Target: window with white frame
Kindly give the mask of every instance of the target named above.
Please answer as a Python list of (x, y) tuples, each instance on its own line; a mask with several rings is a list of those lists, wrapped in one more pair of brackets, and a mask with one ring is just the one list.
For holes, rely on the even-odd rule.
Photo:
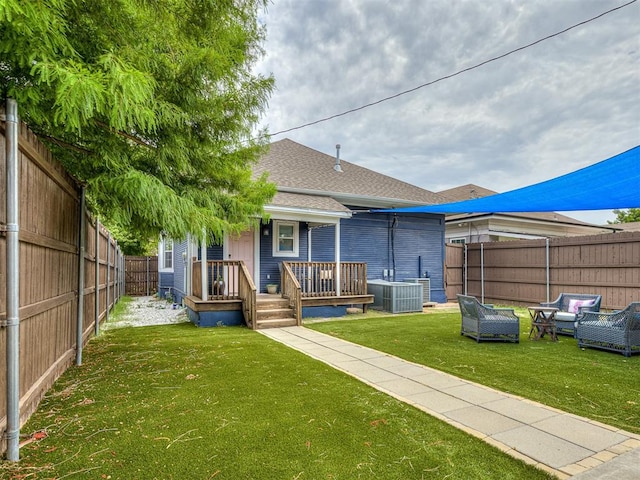
[(274, 238), (273, 241), (273, 256), (278, 256), (297, 257), (299, 250), (299, 230), (298, 222), (286, 221), (282, 221), (274, 220), (273, 225)]
[(162, 235), (160, 243), (159, 254), (160, 270), (164, 270), (166, 271), (173, 270), (173, 239), (163, 236)]
[(466, 239), (463, 237), (459, 237), (461, 238), (452, 238), (450, 241), (450, 243), (455, 244), (464, 244), (466, 243)]

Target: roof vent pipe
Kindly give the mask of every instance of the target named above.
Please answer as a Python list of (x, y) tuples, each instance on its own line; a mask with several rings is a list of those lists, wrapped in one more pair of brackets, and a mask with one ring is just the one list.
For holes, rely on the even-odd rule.
[(340, 160), (340, 155), (339, 157), (341, 145), (337, 143), (336, 148), (336, 161), (334, 166), (334, 170), (338, 172), (342, 172), (343, 170), (341, 169)]

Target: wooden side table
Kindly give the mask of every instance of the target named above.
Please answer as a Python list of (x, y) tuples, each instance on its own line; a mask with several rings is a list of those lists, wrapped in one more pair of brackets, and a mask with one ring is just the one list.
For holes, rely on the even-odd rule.
[(535, 330), (534, 340), (539, 340), (548, 332), (552, 341), (557, 341), (555, 319), (555, 314), (560, 309), (552, 307), (530, 306), (528, 308), (531, 319), (531, 329), (529, 333), (529, 339)]

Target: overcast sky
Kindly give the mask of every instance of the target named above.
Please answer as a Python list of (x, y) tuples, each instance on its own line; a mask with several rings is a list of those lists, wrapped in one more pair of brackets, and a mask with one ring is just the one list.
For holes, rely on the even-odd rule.
[[(333, 156), (336, 144), (341, 144), (340, 158), (435, 192), (470, 183), (501, 192), (540, 182), (601, 161), (640, 144), (640, 3), (636, 3), (506, 57), (391, 100), (325, 122), (273, 136), (272, 141), (288, 138)], [(261, 18), (267, 29), (266, 54), (256, 71), (273, 75), (277, 84), (262, 122), (272, 134), (368, 104), (452, 74), (546, 37), (625, 3), (630, 0), (274, 0)], [(611, 211), (592, 212), (562, 212), (575, 218), (601, 224), (616, 217)]]

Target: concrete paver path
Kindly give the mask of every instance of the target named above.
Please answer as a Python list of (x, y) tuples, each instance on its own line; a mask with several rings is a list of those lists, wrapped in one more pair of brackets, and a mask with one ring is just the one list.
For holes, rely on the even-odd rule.
[(262, 334), (323, 362), (352, 376), (433, 416), (459, 428), (499, 448), (506, 453), (553, 474), (561, 479), (574, 478), (584, 480), (600, 479), (633, 480), (640, 479), (640, 436), (487, 387), (362, 346), (302, 327), (260, 330)]

